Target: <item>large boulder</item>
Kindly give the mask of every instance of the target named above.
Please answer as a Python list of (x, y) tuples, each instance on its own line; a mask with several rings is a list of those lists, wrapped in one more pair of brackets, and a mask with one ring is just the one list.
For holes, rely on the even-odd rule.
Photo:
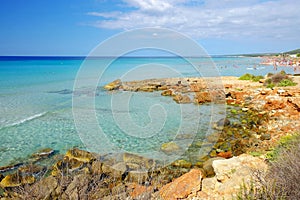
[(173, 200), (182, 199), (187, 197), (191, 194), (195, 194), (197, 192), (201, 189), (201, 181), (204, 176), (202, 170), (198, 169), (192, 169), (191, 171), (181, 176), (170, 183), (162, 187), (159, 192), (162, 199), (167, 200)]
[(212, 165), (213, 169), (215, 173), (215, 177), (203, 179), (202, 184), (202, 192), (208, 195), (209, 199), (223, 199), (227, 200), (231, 199), (239, 192), (240, 188), (243, 184), (250, 184), (251, 182), (257, 180), (253, 176), (254, 172), (260, 171), (262, 173), (266, 172), (267, 168), (266, 163), (262, 159), (245, 154), (228, 159), (218, 160), (213, 160)]

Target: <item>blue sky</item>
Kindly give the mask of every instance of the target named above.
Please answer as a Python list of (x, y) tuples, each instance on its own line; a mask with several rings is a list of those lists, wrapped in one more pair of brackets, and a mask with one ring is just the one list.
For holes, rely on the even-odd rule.
[(190, 37), (195, 40), (206, 49), (209, 54), (224, 54), (270, 52), (279, 52), (300, 48), (300, 1), (288, 0), (243, 0), (154, 0), (50, 0), (0, 0), (0, 22), (1, 26), (0, 37), (0, 55), (86, 55), (101, 42), (117, 33), (137, 28), (150, 27), (157, 27), (173, 29)]

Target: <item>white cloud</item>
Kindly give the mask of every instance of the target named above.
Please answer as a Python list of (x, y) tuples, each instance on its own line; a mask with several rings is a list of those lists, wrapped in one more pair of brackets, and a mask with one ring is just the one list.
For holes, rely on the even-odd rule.
[(161, 27), (174, 29), (196, 38), (208, 38), (212, 37), (227, 38), (243, 38), (247, 37), (256, 38), (266, 38), (270, 37), (283, 39), (286, 38), (294, 39), (299, 37), (300, 27), (300, 1), (288, 0), (250, 0), (246, 1), (236, 0), (205, 0), (201, 1), (191, 0), (122, 0), (132, 10), (125, 12), (120, 6), (118, 11), (99, 13), (94, 12), (88, 14), (102, 17), (102, 19), (94, 23), (94, 26), (107, 29), (127, 29), (147, 27)]

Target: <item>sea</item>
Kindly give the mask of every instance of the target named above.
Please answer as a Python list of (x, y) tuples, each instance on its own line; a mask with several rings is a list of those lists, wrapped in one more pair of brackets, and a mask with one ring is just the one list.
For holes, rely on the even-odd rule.
[[(159, 92), (109, 92), (102, 89), (104, 85), (118, 78), (124, 81), (152, 78), (215, 76), (240, 76), (246, 73), (251, 73), (257, 75), (265, 75), (270, 72), (275, 73), (281, 70), (293, 74), (293, 70), (285, 67), (279, 67), (275, 72), (272, 66), (260, 65), (261, 58), (230, 56), (217, 56), (210, 58), (192, 58), (193, 65), (185, 59), (178, 57), (132, 57), (108, 58), (96, 57), (92, 58), (80, 57), (12, 57), (0, 57), (0, 166), (17, 163), (28, 158), (33, 153), (44, 148), (51, 148), (62, 154), (73, 146), (101, 153), (107, 153), (118, 150), (140, 154), (148, 154), (159, 157), (158, 152), (162, 144), (172, 141), (178, 134), (182, 134), (181, 146), (192, 141), (183, 140), (192, 138), (188, 135), (194, 133), (201, 141), (208, 133), (212, 122), (221, 118), (224, 113), (224, 108), (213, 107), (209, 104), (198, 106), (192, 104), (178, 105), (169, 97), (162, 97)], [(205, 73), (213, 68), (213, 73)], [(89, 83), (89, 85), (77, 83)], [(86, 68), (88, 73), (84, 74)]]

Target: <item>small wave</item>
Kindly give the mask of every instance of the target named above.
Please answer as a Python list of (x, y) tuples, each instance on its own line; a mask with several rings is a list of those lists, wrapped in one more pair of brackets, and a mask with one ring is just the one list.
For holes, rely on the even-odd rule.
[(17, 126), (22, 124), (28, 121), (30, 121), (34, 119), (38, 118), (45, 115), (47, 112), (41, 112), (43, 113), (39, 113), (26, 118), (13, 123), (5, 126), (2, 128)]

